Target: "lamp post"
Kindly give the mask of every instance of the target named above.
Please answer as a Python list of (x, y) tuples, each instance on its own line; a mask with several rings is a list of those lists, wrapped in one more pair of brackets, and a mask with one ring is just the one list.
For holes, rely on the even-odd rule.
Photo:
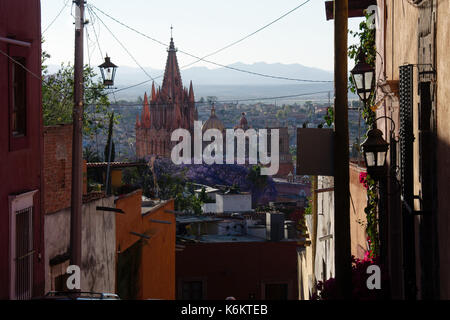
[(362, 145), (363, 152), (368, 174), (380, 185), (379, 190), (379, 204), (378, 202), (379, 212), (378, 217), (379, 221), (380, 249), (381, 264), (386, 267), (387, 257), (387, 241), (388, 241), (386, 233), (387, 227), (387, 220), (385, 216), (386, 212), (386, 180), (387, 176), (386, 163), (386, 157), (389, 145), (383, 138), (382, 130), (376, 129), (376, 122), (373, 127), (367, 132), (367, 138)]
[(376, 180), (378, 180), (385, 175), (386, 163), (386, 157), (389, 145), (383, 138), (383, 134), (381, 130), (377, 129), (376, 124), (367, 132), (367, 139), (361, 145), (367, 170), (370, 176)]
[[(386, 265), (386, 258), (387, 238), (385, 232), (387, 228), (385, 224), (387, 221), (384, 216), (385, 210), (386, 182), (386, 157), (389, 145), (383, 138), (383, 132), (377, 128), (376, 123), (377, 119), (375, 119), (373, 124), (367, 134), (367, 138), (361, 145), (368, 174), (376, 181), (380, 183), (379, 194), (380, 194), (379, 205), (379, 212), (378, 217), (379, 221), (380, 245), (380, 255), (382, 265)], [(351, 73), (354, 84), (358, 95), (364, 105), (364, 109), (367, 109), (367, 104), (371, 98), (375, 88), (375, 69), (367, 63), (364, 51), (360, 50), (357, 59), (358, 61)]]
[(353, 81), (356, 87), (357, 93), (361, 100), (364, 104), (365, 107), (373, 92), (375, 85), (375, 69), (366, 62), (366, 56), (363, 50), (360, 50), (357, 59), (358, 61), (351, 73)]
[(119, 67), (115, 65), (115, 64), (111, 62), (110, 57), (109, 58), (106, 54), (105, 61), (105, 62), (99, 66), (101, 73), (103, 81), (103, 84), (107, 87), (113, 86), (114, 84), (114, 80), (117, 68)]

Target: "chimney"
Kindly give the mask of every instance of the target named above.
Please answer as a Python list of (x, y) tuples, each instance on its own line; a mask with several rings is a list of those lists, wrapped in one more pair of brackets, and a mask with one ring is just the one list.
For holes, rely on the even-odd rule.
[(267, 238), (265, 238), (269, 241), (280, 241), (284, 239), (285, 231), (285, 218), (283, 213), (266, 213), (266, 234)]

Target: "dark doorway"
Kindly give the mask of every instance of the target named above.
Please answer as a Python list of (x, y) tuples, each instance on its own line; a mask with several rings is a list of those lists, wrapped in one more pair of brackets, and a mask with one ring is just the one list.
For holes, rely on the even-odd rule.
[(119, 254), (118, 260), (117, 273), (117, 291), (120, 298), (126, 300), (134, 300), (138, 299), (140, 289), (139, 285), (140, 281), (140, 270), (141, 262), (142, 242), (138, 241), (123, 252)]

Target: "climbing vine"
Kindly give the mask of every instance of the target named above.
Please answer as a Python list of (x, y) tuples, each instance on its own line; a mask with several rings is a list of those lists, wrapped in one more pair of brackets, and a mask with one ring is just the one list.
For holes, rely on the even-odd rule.
[[(375, 32), (376, 30), (369, 27), (371, 14), (366, 14), (366, 20), (362, 21), (359, 26), (359, 31), (349, 31), (350, 35), (355, 38), (359, 39), (359, 43), (350, 46), (348, 53), (349, 57), (357, 63), (357, 58), (360, 51), (364, 53), (366, 57), (366, 62), (373, 67), (375, 67), (376, 57), (377, 52), (375, 42)], [(363, 111), (363, 117), (365, 121), (369, 127), (374, 123), (376, 115), (373, 108), (375, 97), (375, 92), (373, 92), (367, 104)], [(351, 76), (350, 76), (349, 80), (350, 84), (350, 88), (351, 92), (356, 93), (356, 89), (355, 85)]]
[[(372, 257), (379, 255), (379, 246), (378, 223), (377, 213), (378, 195), (376, 187), (376, 181), (370, 177), (367, 173), (362, 173), (360, 177), (360, 182), (363, 183), (367, 191), (367, 206), (365, 209), (366, 218), (367, 222), (366, 227), (366, 231), (368, 236), (369, 252)], [(359, 39), (359, 43), (350, 46), (348, 56), (357, 63), (358, 53), (362, 51), (366, 57), (366, 62), (370, 65), (375, 68), (376, 56), (375, 34), (376, 30), (374, 28), (370, 28), (369, 25), (371, 15), (366, 12), (366, 19), (359, 24), (359, 31), (349, 31), (350, 35), (355, 38)], [(376, 118), (375, 107), (373, 107), (375, 103), (375, 90), (371, 95), (368, 102), (364, 108), (362, 116), (369, 128), (371, 128), (374, 123)], [(356, 93), (356, 88), (352, 78), (350, 76), (350, 90), (354, 93)]]

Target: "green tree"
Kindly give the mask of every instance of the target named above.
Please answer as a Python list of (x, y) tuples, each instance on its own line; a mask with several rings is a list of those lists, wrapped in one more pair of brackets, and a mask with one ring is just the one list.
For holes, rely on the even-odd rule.
[(279, 119), (285, 118), (286, 116), (284, 110), (278, 110), (276, 114), (276, 118)]
[(205, 187), (203, 187), (202, 186), (201, 191), (199, 195), (199, 199), (203, 201), (207, 199), (207, 196)]
[[(74, 99), (74, 67), (70, 64), (62, 64), (57, 72), (53, 74), (49, 73), (46, 61), (50, 56), (47, 52), (42, 51), (42, 76), (44, 80), (42, 84), (42, 92), (43, 114), (44, 125), (52, 125), (72, 123), (72, 118)], [(104, 86), (101, 79), (97, 77), (94, 69), (86, 65), (84, 68), (84, 76), (85, 88), (84, 92), (85, 104), (83, 119), (83, 132), (85, 136), (93, 136), (97, 130), (101, 130), (106, 128), (105, 121), (110, 115), (109, 107), (110, 103)]]

